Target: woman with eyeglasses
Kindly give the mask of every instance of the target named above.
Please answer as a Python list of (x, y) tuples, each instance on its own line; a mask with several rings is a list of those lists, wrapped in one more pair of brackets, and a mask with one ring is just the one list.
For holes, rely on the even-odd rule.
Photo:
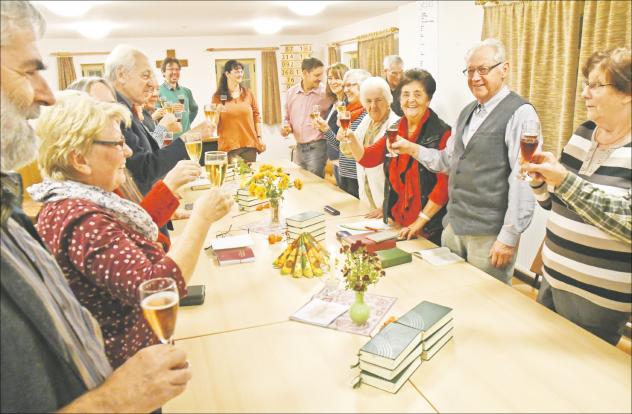
[(585, 80), (582, 92), (589, 120), (578, 127), (564, 148), (558, 164), (551, 153), (535, 153), (530, 164), (524, 166), (534, 179), (531, 184), (539, 204), (550, 212), (547, 223), (545, 241), (542, 249), (543, 277), (537, 301), (612, 344), (617, 344), (621, 337), (621, 330), (630, 317), (632, 308), (632, 290), (630, 252), (630, 222), (632, 215), (630, 208), (631, 171), (632, 77), (631, 54), (630, 48), (618, 48), (605, 52), (597, 52), (589, 57), (582, 70)]
[(239, 156), (247, 162), (252, 162), (256, 161), (257, 154), (265, 151), (266, 147), (262, 139), (260, 114), (253, 93), (243, 85), (244, 69), (243, 64), (235, 60), (228, 60), (224, 66), (218, 87), (212, 98), (212, 103), (217, 104), (220, 110), (220, 117), (218, 125), (218, 133), (219, 137), (218, 146), (219, 150), (228, 152), (229, 159)]
[(209, 227), (228, 212), (234, 201), (217, 190), (207, 192), (196, 200), (191, 217), (180, 237), (167, 254), (157, 242), (158, 228), (148, 213), (139, 205), (113, 193), (125, 181), (125, 161), (132, 154), (121, 132), (121, 123), (129, 124), (130, 112), (118, 103), (101, 102), (80, 91), (64, 91), (59, 93), (56, 104), (43, 109), (37, 125), (37, 134), (42, 140), (39, 156), (39, 165), (46, 180), (27, 189), (33, 198), (44, 203), (37, 222), (37, 230), (65, 274), (76, 297), (95, 317), (99, 323), (104, 337), (107, 357), (115, 369), (142, 348), (159, 342), (143, 317), (136, 289), (143, 281), (160, 277), (169, 277), (175, 280), (181, 297), (186, 295), (186, 285), (192, 274)]

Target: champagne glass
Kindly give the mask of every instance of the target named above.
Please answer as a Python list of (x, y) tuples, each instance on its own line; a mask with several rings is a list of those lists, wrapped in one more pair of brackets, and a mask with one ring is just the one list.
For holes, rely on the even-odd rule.
[(313, 104), (312, 111), (310, 114), (311, 119), (313, 120), (317, 119), (320, 115), (320, 105), (314, 105)]
[[(520, 142), (520, 150), (522, 159), (521, 163), (526, 163), (530, 162), (537, 148), (538, 148), (539, 140), (540, 125), (538, 121), (534, 120), (528, 120), (523, 123)], [(532, 178), (525, 172), (521, 170), (518, 175), (518, 179), (526, 181), (532, 181)]]
[(341, 100), (336, 103), (336, 109), (338, 113), (345, 111), (346, 111), (346, 103), (343, 101)]
[(163, 344), (175, 344), (173, 339), (179, 305), (179, 296), (176, 284), (174, 280), (170, 278), (157, 278), (145, 281), (138, 288), (142, 308), (144, 316), (152, 329), (156, 335)]
[(225, 179), (228, 163), (227, 152), (221, 151), (209, 151), (205, 153), (205, 169), (211, 183), (214, 187), (219, 188), (223, 185)]
[(188, 155), (191, 160), (199, 163), (201, 156), (202, 150), (202, 146), (201, 133), (189, 132), (183, 135), (185, 143), (185, 147)]
[(344, 137), (340, 143), (340, 152), (346, 155), (350, 153), (349, 147), (350, 141), (347, 137), (348, 130), (350, 125), (350, 120), (351, 116), (350, 111), (344, 111), (340, 112), (338, 117), (343, 131)]
[(222, 110), (222, 112), (225, 112), (225, 107), (224, 109), (227, 99), (227, 95), (220, 95), (220, 100), (223, 107)]
[(218, 138), (217, 133), (217, 127), (219, 119), (219, 112), (216, 103), (204, 104), (204, 110), (206, 119), (211, 125), (211, 138)]
[[(389, 144), (393, 144), (396, 140), (398, 131), (398, 124), (396, 123), (387, 128), (386, 132), (386, 136)], [(386, 156), (392, 158), (399, 156), (389, 148), (387, 153)]]

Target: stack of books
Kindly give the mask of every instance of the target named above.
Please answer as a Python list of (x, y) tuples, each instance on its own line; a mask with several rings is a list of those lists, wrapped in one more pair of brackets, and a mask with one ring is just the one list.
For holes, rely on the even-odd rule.
[(359, 355), (360, 378), (361, 382), (392, 393), (396, 393), (414, 372), (423, 360), (430, 360), (453, 336), (452, 309), (444, 306), (429, 302), (423, 301), (396, 321), (387, 325), (366, 344), (361, 349)]
[(289, 242), (293, 241), (299, 238), (302, 233), (309, 233), (315, 240), (320, 242), (325, 240), (326, 233), (325, 216), (322, 212), (307, 211), (303, 213), (297, 214), (286, 218), (286, 222)]
[(258, 206), (262, 205), (270, 201), (266, 199), (261, 200), (254, 196), (250, 195), (247, 188), (241, 188), (237, 190), (237, 202), (239, 206), (240, 210), (247, 211), (256, 211)]

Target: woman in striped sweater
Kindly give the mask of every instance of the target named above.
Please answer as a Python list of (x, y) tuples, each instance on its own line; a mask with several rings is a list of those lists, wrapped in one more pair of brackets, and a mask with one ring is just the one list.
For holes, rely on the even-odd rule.
[[(360, 101), (360, 86), (362, 82), (371, 76), (369, 72), (361, 69), (352, 69), (345, 73), (343, 81), (343, 90), (347, 99), (347, 106), (346, 110), (351, 113), (351, 118), (349, 126), (349, 131), (355, 131), (358, 126), (367, 113)], [(359, 199), (359, 193), (356, 162), (350, 153), (344, 154), (341, 150), (339, 160), (339, 172), (340, 178), (339, 185), (343, 190)], [(330, 147), (340, 150), (340, 142), (333, 131), (330, 129), (324, 134)], [(339, 129), (338, 134), (343, 133)]]
[[(615, 205), (600, 195), (610, 196), (610, 200), (627, 196), (631, 187), (631, 119), (632, 103), (630, 49), (620, 48), (607, 52), (597, 52), (589, 58), (583, 69), (585, 80), (582, 96), (585, 100), (589, 119), (577, 129), (565, 147), (559, 162), (568, 171), (560, 181), (536, 173), (531, 185), (541, 206), (551, 210), (547, 224), (545, 243), (542, 252), (544, 277), (538, 298), (539, 302), (612, 344), (617, 344), (620, 338), (620, 330), (631, 316), (632, 294), (630, 251), (630, 236), (623, 237), (624, 232), (616, 231), (621, 222), (629, 228), (630, 214), (630, 202), (610, 214), (609, 209)], [(586, 213), (596, 203), (603, 203), (603, 216)], [(532, 165), (526, 170), (537, 171)], [(546, 160), (545, 155), (535, 161)], [(614, 216), (618, 220), (608, 220)]]

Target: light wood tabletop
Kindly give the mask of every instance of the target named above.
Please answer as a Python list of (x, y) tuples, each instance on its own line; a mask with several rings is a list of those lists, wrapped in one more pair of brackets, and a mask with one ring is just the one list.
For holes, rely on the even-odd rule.
[[(176, 334), (178, 346), (186, 350), (193, 367), (194, 378), (185, 393), (168, 404), (164, 412), (192, 411), (289, 411), (312, 412), (414, 411), (463, 412), (632, 412), (632, 361), (630, 356), (466, 263), (435, 267), (417, 258), (411, 263), (386, 269), (386, 276), (368, 292), (398, 298), (387, 315), (400, 316), (421, 301), (426, 300), (452, 307), (454, 311), (454, 337), (431, 361), (423, 362), (405, 386), (395, 395), (364, 385), (354, 391), (349, 385), (354, 370), (349, 369), (358, 350), (369, 338), (289, 321), (289, 317), (324, 285), (320, 280), (283, 276), (271, 265), (286, 243), (269, 246), (265, 236), (254, 234), (256, 262), (219, 268), (210, 256), (201, 256), (191, 283), (206, 284), (206, 300), (203, 306), (180, 309)], [(336, 248), (335, 233), (337, 224), (359, 220), (366, 207), (325, 181), (295, 168), (290, 173), (306, 179), (305, 189), (288, 191), (284, 207), (286, 215), (309, 210), (321, 210), (326, 203), (342, 211), (339, 217), (327, 216), (327, 247)], [(233, 218), (235, 211), (211, 228), (207, 242), (213, 240), (216, 231), (267, 217), (267, 210)], [(408, 251), (432, 247), (430, 241), (397, 242), (398, 247)]]
[(367, 341), (366, 337), (294, 322), (282, 322), (277, 324), (232, 332), (179, 341), (175, 345), (185, 350), (191, 363), (193, 377), (184, 393), (163, 407), (163, 412), (410, 412), (436, 412), (410, 383), (406, 383), (396, 395), (368, 386), (353, 389), (351, 384), (358, 371), (349, 367), (355, 362), (357, 351)]

